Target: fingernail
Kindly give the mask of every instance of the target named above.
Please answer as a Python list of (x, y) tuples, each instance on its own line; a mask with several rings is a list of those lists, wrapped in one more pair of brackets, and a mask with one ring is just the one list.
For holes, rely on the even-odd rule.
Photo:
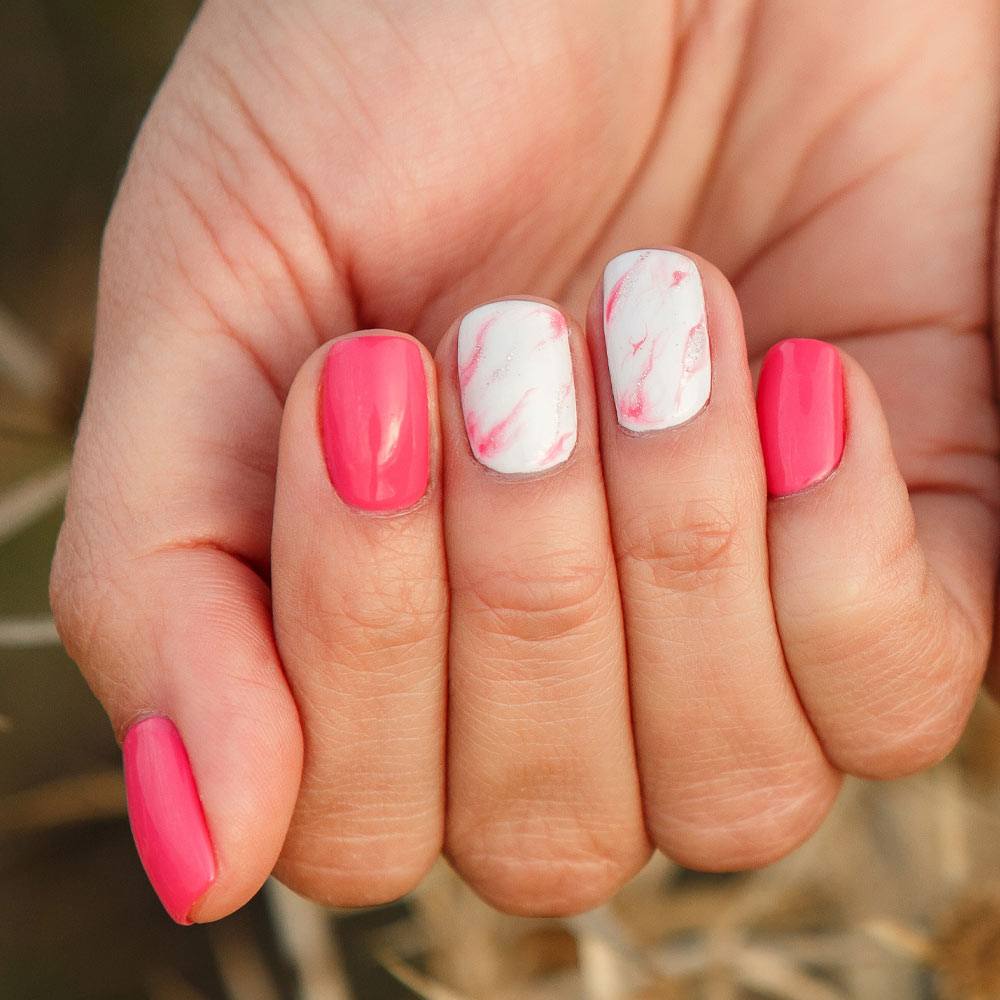
[(757, 412), (769, 493), (776, 497), (794, 494), (825, 479), (840, 463), (844, 446), (844, 398), (842, 365), (838, 350), (825, 342), (806, 339), (790, 339), (778, 343), (768, 351), (760, 373), (757, 396)]
[(179, 733), (171, 721), (163, 717), (149, 717), (131, 726), (125, 737), (123, 750), (127, 805), (131, 828), (140, 859), (151, 883), (167, 912), (178, 924), (190, 924), (192, 908), (216, 878), (216, 865), (213, 848), (188, 757)]
[(673, 251), (648, 249), (626, 252), (609, 261), (604, 272), (603, 323), (610, 376), (619, 425), (627, 429), (640, 432), (677, 426), (700, 412), (708, 401), (711, 388), (711, 363), (703, 287), (698, 269), (690, 259)]
[(329, 477), (337, 493), (349, 505), (369, 511), (397, 511), (411, 506), (426, 493), (429, 479), (429, 425), (426, 376), (419, 346), (408, 338), (385, 335), (366, 335), (339, 340), (330, 348), (323, 368), (321, 414), (323, 449)]
[(569, 458), (577, 439), (576, 401), (567, 321), (559, 311), (535, 301), (507, 300), (484, 305), (464, 316), (459, 328), (457, 352), (459, 382), (466, 429), (473, 454), (480, 463), (501, 473), (530, 473), (552, 468)]

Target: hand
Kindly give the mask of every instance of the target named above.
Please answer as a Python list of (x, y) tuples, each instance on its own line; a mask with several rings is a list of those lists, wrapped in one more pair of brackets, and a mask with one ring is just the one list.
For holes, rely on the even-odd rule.
[[(995, 4), (733, 2), (358, 2), (208, 0), (189, 34), (140, 134), (106, 231), (93, 370), (51, 588), (59, 629), (125, 743), (130, 813), (146, 869), (175, 919), (214, 920), (244, 903), (271, 871), (309, 897), (346, 906), (386, 901), (413, 887), (441, 849), (485, 898), (516, 913), (569, 913), (605, 900), (657, 846), (688, 865), (722, 870), (764, 863), (792, 849), (822, 821), (843, 772), (888, 778), (930, 765), (955, 743), (977, 690), (989, 649), (997, 562), (997, 426), (988, 331), (1000, 65), (1000, 11)], [(602, 342), (607, 303), (600, 272), (619, 251), (686, 245), (705, 289), (712, 401), (685, 425), (633, 436), (620, 430)], [(549, 300), (504, 311), (511, 339), (546, 315), (560, 344), (544, 348), (551, 375), (572, 366), (579, 429), (547, 457), (530, 446), (506, 472), (551, 466), (538, 476), (509, 476), (464, 427), (487, 391), (462, 399), (459, 320), (475, 306), (515, 292)], [(842, 359), (847, 441), (801, 481), (782, 481), (778, 451), (768, 451), (772, 493), (795, 493), (769, 502), (748, 373), (770, 345), (789, 336), (836, 341), (819, 412), (835, 439), (837, 364)], [(391, 483), (338, 481), (337, 447), (363, 457), (375, 401), (398, 406), (411, 455), (429, 455), (429, 467), (399, 466)], [(766, 447), (793, 417), (761, 405)], [(381, 337), (322, 344), (360, 329), (407, 332), (421, 341)], [(358, 385), (357, 372), (395, 372), (389, 382)]]

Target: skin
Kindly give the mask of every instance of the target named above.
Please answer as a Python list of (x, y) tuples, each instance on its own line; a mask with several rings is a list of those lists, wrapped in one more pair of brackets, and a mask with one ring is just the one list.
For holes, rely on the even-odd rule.
[[(604, 901), (656, 846), (688, 864), (717, 870), (765, 863), (792, 849), (820, 824), (843, 772), (888, 778), (929, 766), (955, 744), (986, 666), (994, 612), (998, 477), (991, 329), (1000, 63), (1000, 10), (995, 3), (855, 2), (379, 2), (208, 0), (141, 129), (105, 234), (94, 366), (51, 587), (58, 628), (120, 734), (143, 712), (168, 713), (185, 738), (218, 856), (219, 875), (192, 915), (215, 920), (245, 902), (271, 870), (308, 897), (345, 906), (385, 901), (413, 887), (442, 848), (481, 895), (513, 913), (570, 913)], [(513, 293), (544, 297), (571, 316), (581, 436), (571, 461), (552, 475), (506, 486), (474, 463), (464, 441), (453, 368), (456, 319), (478, 303)], [(409, 332), (427, 347), (434, 419), (432, 488), (417, 514), (367, 519), (333, 501), (315, 434), (315, 394), (325, 341), (370, 328)], [(669, 244), (695, 251), (705, 280), (714, 368), (713, 403), (690, 427), (635, 442), (618, 434), (600, 350), (595, 290), (604, 262), (623, 249)], [(765, 503), (749, 376), (770, 344), (788, 336), (828, 338), (844, 350), (849, 432), (843, 467), (829, 483), (791, 500)]]

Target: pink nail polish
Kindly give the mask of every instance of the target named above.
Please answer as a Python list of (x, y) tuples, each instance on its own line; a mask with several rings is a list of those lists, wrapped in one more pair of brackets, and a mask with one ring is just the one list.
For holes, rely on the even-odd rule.
[(368, 334), (335, 342), (328, 353), (323, 370), (321, 417), (324, 456), (331, 483), (345, 503), (369, 511), (395, 511), (411, 506), (426, 493), (429, 477), (429, 423), (426, 378), (419, 346), (409, 338)]
[(806, 339), (790, 339), (778, 343), (767, 352), (760, 375), (757, 394), (757, 413), (769, 492), (774, 498), (793, 494), (821, 481), (836, 469), (841, 460), (844, 446), (844, 397), (842, 364), (837, 349), (825, 342)]
[(179, 924), (190, 924), (190, 911), (216, 878), (216, 864), (212, 844), (186, 750), (174, 724), (165, 717), (149, 717), (133, 725), (126, 734), (123, 747), (126, 794), (130, 824), (140, 859), (152, 885), (169, 915)]

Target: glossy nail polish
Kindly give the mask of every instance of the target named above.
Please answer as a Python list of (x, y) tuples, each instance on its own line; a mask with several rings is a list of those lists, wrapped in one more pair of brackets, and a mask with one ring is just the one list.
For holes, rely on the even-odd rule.
[(576, 403), (568, 325), (563, 314), (549, 306), (529, 300), (505, 300), (484, 305), (467, 314), (460, 323), (457, 350), (458, 374), (465, 424), (473, 456), (482, 464), (501, 473), (534, 473), (556, 466), (567, 459), (575, 446), (577, 435)]
[(170, 916), (179, 924), (190, 924), (190, 911), (216, 878), (216, 864), (212, 844), (186, 750), (174, 724), (165, 717), (148, 717), (131, 726), (125, 737), (123, 749), (127, 805), (131, 828), (140, 859), (153, 887)]
[(638, 432), (674, 427), (690, 419), (707, 405), (711, 389), (711, 363), (704, 295), (700, 275), (693, 261), (677, 252), (656, 249), (631, 251), (615, 257), (606, 265), (603, 282), (603, 323), (608, 364), (618, 421), (622, 427)]
[(416, 503), (426, 492), (429, 479), (429, 423), (426, 376), (419, 346), (408, 338), (389, 335), (363, 335), (334, 342), (327, 355), (322, 375), (321, 416), (323, 449), (330, 482), (346, 504), (365, 510), (384, 512), (402, 510)]
[(843, 372), (839, 352), (827, 342), (805, 339), (790, 339), (778, 343), (767, 352), (760, 374), (757, 395), (757, 413), (769, 493), (775, 497), (791, 495), (822, 481), (836, 469), (842, 458), (845, 437)]

